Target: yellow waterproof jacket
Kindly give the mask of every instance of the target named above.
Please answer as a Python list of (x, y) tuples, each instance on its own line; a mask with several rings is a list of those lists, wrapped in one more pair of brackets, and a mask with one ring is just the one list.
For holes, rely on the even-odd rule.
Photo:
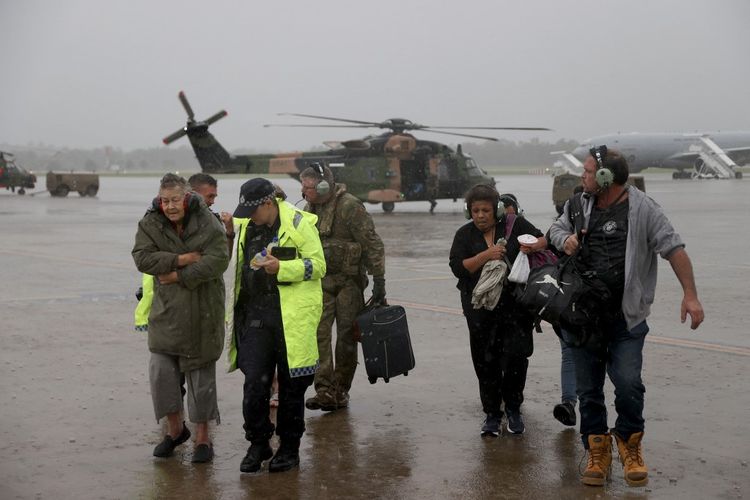
[(154, 278), (152, 275), (144, 274), (142, 276), (142, 297), (139, 301), (134, 313), (135, 327), (135, 331), (148, 331), (148, 319), (153, 299), (154, 283)]
[[(278, 232), (279, 246), (297, 248), (297, 259), (279, 261), (278, 282), (290, 284), (278, 286), (287, 357), (291, 377), (295, 377), (314, 374), (319, 364), (316, 332), (322, 312), (322, 296), (321, 278), (326, 274), (326, 264), (316, 225), (317, 219), (315, 215), (305, 212), (278, 198), (280, 225)], [(234, 280), (226, 279), (227, 284), (233, 281), (234, 286), (226, 292), (226, 329), (229, 371), (234, 371), (237, 367), (236, 333), (234, 322), (234, 308), (238, 299), (242, 282), (242, 269), (243, 249), (247, 226), (251, 220), (234, 218), (234, 227), (236, 236), (232, 260), (228, 269), (234, 269)]]

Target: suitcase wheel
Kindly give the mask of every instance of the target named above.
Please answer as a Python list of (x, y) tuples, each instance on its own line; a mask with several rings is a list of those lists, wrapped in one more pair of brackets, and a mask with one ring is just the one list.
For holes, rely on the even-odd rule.
[(407, 371), (403, 373), (404, 376), (408, 376), (408, 371)]
[(377, 377), (369, 377), (368, 379), (370, 383), (371, 384), (375, 384), (377, 380)]
[(384, 376), (384, 381), (385, 383), (389, 383), (389, 378), (385, 377)]

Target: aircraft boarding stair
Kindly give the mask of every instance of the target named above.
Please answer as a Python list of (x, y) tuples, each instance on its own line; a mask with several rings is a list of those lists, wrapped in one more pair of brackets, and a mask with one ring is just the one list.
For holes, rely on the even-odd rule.
[(733, 160), (708, 136), (698, 136), (700, 142), (690, 146), (689, 150), (698, 154), (702, 161), (700, 167), (696, 166), (696, 170), (693, 174), (694, 179), (708, 176), (726, 179), (736, 177), (735, 170), (737, 166)]
[(554, 155), (559, 155), (561, 158), (554, 162), (554, 167), (559, 168), (568, 173), (574, 175), (581, 175), (583, 166), (582, 162), (576, 158), (573, 154), (567, 151), (556, 151), (549, 154)]

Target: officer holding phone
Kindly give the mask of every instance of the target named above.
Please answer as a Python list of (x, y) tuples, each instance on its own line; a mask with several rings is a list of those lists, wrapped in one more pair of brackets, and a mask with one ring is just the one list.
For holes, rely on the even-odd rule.
[[(312, 383), (319, 364), (316, 330), (322, 311), (321, 279), (326, 273), (326, 264), (316, 225), (317, 216), (302, 211), (277, 197), (272, 183), (265, 179), (255, 177), (241, 186), (239, 203), (234, 213), (234, 231), (237, 235), (234, 253), (234, 289), (227, 294), (227, 325), (230, 338), (229, 356), (230, 372), (238, 368), (244, 373), (243, 410), (245, 437), (252, 443), (240, 466), (242, 472), (259, 472), (263, 462), (274, 456), (268, 465), (269, 472), (279, 472), (298, 467), (300, 440), (304, 432), (304, 393)], [(279, 399), (276, 427), (269, 419), (270, 390), (275, 369), (278, 373)], [(274, 430), (280, 438), (280, 445), (275, 456), (269, 442)], [(261, 259), (253, 258), (265, 249), (267, 254)], [(270, 242), (276, 242), (269, 251)]]

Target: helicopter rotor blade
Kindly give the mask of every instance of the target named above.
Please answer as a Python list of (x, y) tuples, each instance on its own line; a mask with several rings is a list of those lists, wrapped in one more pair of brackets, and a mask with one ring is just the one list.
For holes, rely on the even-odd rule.
[(185, 135), (186, 135), (187, 131), (187, 127), (185, 127), (164, 138), (162, 141), (165, 145), (167, 145), (171, 143)]
[(552, 131), (548, 128), (538, 127), (478, 127), (456, 126), (423, 126), (419, 129), (423, 130), (432, 129), (465, 129), (472, 130), (470, 129), (480, 130), (510, 130), (533, 131)]
[(423, 128), (422, 131), (440, 134), (458, 136), (488, 140), (497, 142), (500, 140), (494, 137), (474, 135), (451, 132), (435, 130), (433, 130), (430, 128)]
[(223, 118), (227, 116), (228, 114), (226, 110), (221, 110), (210, 117), (206, 120), (205, 121), (206, 125), (210, 125)]
[(320, 119), (337, 121), (364, 125), (368, 125), (372, 127), (379, 127), (382, 125), (377, 122), (372, 122), (339, 118), (315, 115), (304, 114), (294, 113), (279, 113), (278, 116), (293, 116)]
[(178, 97), (182, 104), (187, 114), (190, 121), (194, 121), (194, 113), (188, 101), (184, 92), (185, 91), (180, 91), (178, 95)]
[(263, 127), (292, 127), (315, 128), (374, 128), (369, 125), (327, 125), (305, 124), (264, 124)]

